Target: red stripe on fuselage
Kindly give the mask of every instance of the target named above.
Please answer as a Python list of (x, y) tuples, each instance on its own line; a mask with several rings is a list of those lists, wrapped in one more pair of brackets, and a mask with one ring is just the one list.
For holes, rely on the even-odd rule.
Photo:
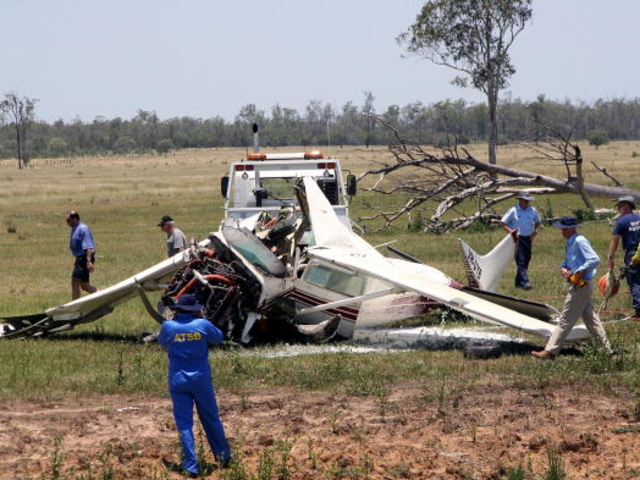
[[(283, 293), (284, 297), (292, 299), (309, 306), (316, 306), (331, 303), (329, 300), (314, 296), (295, 288)], [(338, 314), (341, 315), (343, 319), (355, 322), (359, 313), (359, 309), (345, 306), (324, 310), (326, 312), (334, 315)]]

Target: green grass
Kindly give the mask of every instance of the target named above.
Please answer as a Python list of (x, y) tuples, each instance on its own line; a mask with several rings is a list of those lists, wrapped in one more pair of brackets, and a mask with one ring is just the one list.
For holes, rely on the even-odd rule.
[[(634, 389), (638, 386), (637, 373), (640, 366), (636, 352), (611, 357), (597, 363), (597, 369), (588, 350), (584, 357), (568, 356), (557, 362), (533, 362), (524, 349), (504, 355), (501, 359), (487, 362), (476, 362), (465, 359), (460, 351), (416, 351), (408, 353), (368, 354), (351, 354), (347, 353), (308, 355), (290, 358), (267, 358), (224, 349), (212, 352), (215, 382), (219, 387), (240, 394), (266, 388), (290, 388), (296, 390), (321, 390), (352, 395), (372, 396), (378, 399), (381, 411), (386, 407), (386, 396), (396, 383), (419, 381), (426, 393), (425, 400), (443, 410), (450, 401), (450, 392), (489, 385), (514, 385), (527, 390), (544, 390), (554, 385), (571, 383), (577, 388), (609, 394), (619, 388)], [(64, 398), (70, 395), (120, 394), (166, 396), (166, 356), (159, 346), (137, 344), (127, 337), (71, 334), (50, 339), (3, 342), (0, 348), (0, 398)]]
[[(0, 309), (0, 316), (32, 314), (69, 301), (72, 259), (68, 251), (68, 231), (63, 212), (74, 207), (94, 232), (98, 251), (97, 270), (91, 281), (104, 288), (160, 261), (164, 254), (164, 236), (155, 225), (163, 214), (171, 214), (188, 237), (203, 238), (219, 224), (222, 212), (218, 178), (227, 171), (229, 162), (242, 157), (241, 149), (183, 151), (167, 157), (141, 157), (33, 161), (33, 168), (20, 171), (0, 162)], [(635, 390), (637, 386), (639, 332), (634, 324), (618, 324), (607, 327), (611, 340), (629, 353), (606, 360), (587, 350), (585, 357), (565, 357), (554, 363), (533, 363), (526, 349), (514, 350), (496, 361), (480, 362), (466, 361), (458, 350), (378, 354), (305, 355), (293, 358), (263, 358), (230, 348), (212, 352), (217, 385), (239, 392), (267, 387), (333, 391), (377, 397), (383, 410), (390, 386), (403, 381), (420, 381), (428, 392), (442, 392), (429, 400), (445, 404), (458, 385), (510, 382), (542, 388), (560, 381), (602, 391)], [(166, 395), (166, 356), (157, 345), (138, 344), (141, 334), (158, 328), (137, 300), (130, 300), (104, 319), (47, 339), (0, 343), (0, 398), (10, 399), (102, 394)], [(484, 254), (504, 236), (501, 230), (430, 235), (409, 231), (402, 222), (395, 230), (366, 235), (372, 245), (397, 240), (394, 246), (437, 267), (453, 277), (463, 279), (464, 272), (457, 243), (458, 235)], [(556, 229), (545, 227), (536, 239), (530, 274), (535, 289), (527, 293), (513, 290), (514, 265), (510, 266), (498, 290), (561, 306), (566, 286), (557, 271), (563, 255), (563, 240)], [(335, 149), (332, 154), (342, 158), (347, 168), (358, 174), (366, 168), (368, 158), (389, 159), (385, 150)], [(611, 144), (598, 150), (599, 162), (616, 175), (628, 167), (616, 152), (640, 146)], [(583, 230), (603, 257), (610, 238), (610, 225), (604, 221), (588, 223)], [(581, 206), (577, 197), (557, 196), (549, 202), (556, 215), (566, 214)], [(362, 191), (353, 204), (352, 216), (363, 214), (362, 198), (370, 202), (397, 203), (399, 198), (375, 197)], [(612, 311), (630, 311), (629, 295), (619, 293), (608, 306)], [(597, 206), (611, 206), (607, 200), (596, 200)], [(512, 150), (515, 160), (523, 155)]]

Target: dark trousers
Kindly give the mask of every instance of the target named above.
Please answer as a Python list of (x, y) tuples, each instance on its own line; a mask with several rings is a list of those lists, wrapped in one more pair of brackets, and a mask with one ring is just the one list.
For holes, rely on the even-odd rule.
[(632, 298), (632, 302), (635, 316), (640, 316), (640, 265), (632, 265), (631, 259), (635, 254), (637, 250), (636, 248), (631, 248), (626, 251), (624, 259), (626, 268), (626, 278)]
[(529, 285), (528, 269), (532, 254), (532, 236), (520, 236), (519, 235), (515, 253), (515, 262), (517, 267), (517, 271), (515, 279), (515, 286), (524, 286)]

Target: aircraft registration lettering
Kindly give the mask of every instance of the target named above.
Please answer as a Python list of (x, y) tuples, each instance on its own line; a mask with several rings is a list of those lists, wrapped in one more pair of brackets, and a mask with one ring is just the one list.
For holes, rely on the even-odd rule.
[(202, 336), (200, 332), (187, 332), (183, 333), (177, 333), (174, 338), (174, 341), (195, 341), (199, 340), (203, 337)]
[(468, 266), (472, 269), (474, 274), (475, 274), (476, 278), (479, 278), (482, 274), (482, 269), (474, 255), (469, 251), (466, 257)]

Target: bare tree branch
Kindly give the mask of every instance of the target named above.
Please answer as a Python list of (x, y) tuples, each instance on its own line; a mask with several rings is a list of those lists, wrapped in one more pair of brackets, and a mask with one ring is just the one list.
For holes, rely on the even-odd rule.
[[(497, 205), (525, 191), (530, 193), (550, 195), (571, 193), (580, 195), (588, 209), (595, 211), (591, 198), (615, 198), (621, 195), (632, 195), (640, 204), (640, 192), (627, 188), (607, 174), (606, 169), (597, 168), (599, 172), (615, 182), (615, 186), (600, 185), (585, 182), (581, 150), (569, 140), (574, 130), (564, 134), (549, 134), (544, 141), (532, 144), (532, 150), (538, 159), (564, 166), (566, 178), (558, 178), (512, 167), (485, 163), (476, 159), (465, 149), (454, 145), (437, 155), (428, 152), (421, 147), (405, 143), (398, 132), (392, 128), (397, 142), (389, 146), (389, 150), (397, 163), (381, 165), (358, 176), (359, 182), (375, 174), (377, 178), (371, 187), (361, 187), (367, 191), (387, 195), (402, 193), (411, 195), (409, 199), (391, 211), (381, 212), (359, 219), (364, 221), (384, 219), (384, 229), (415, 209), (432, 212), (424, 226), (425, 230), (438, 232), (467, 227), (475, 221), (494, 221), (499, 217), (495, 209)], [(374, 206), (369, 205), (370, 209), (377, 210)]]
[(591, 161), (591, 164), (600, 172), (608, 178), (612, 180), (618, 187), (624, 187), (624, 184), (620, 182), (615, 178), (608, 173), (607, 168), (603, 167), (599, 167), (594, 161)]

